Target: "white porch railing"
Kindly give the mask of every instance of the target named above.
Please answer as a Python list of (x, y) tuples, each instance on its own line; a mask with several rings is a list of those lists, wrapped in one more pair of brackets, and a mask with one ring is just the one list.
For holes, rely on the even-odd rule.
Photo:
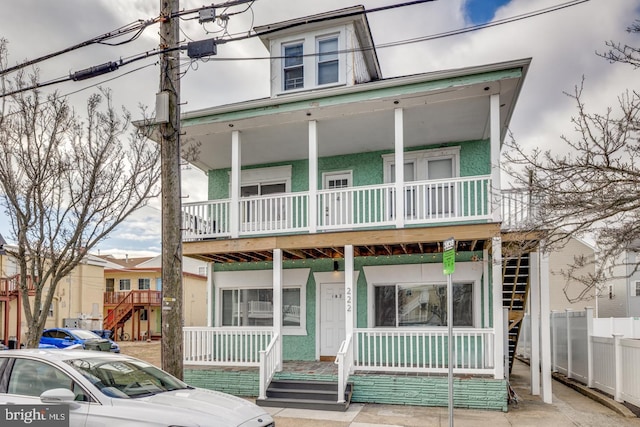
[(536, 204), (532, 199), (531, 193), (526, 189), (504, 189), (501, 191), (502, 223), (502, 229), (511, 230), (529, 228), (535, 225), (536, 217)]
[(260, 350), (259, 393), (259, 399), (266, 399), (266, 391), (269, 384), (275, 373), (276, 372), (281, 369), (282, 357), (281, 353), (280, 336), (276, 334), (272, 337), (271, 341), (265, 350)]
[(221, 328), (199, 327), (184, 327), (183, 332), (184, 363), (192, 365), (244, 366), (260, 366), (260, 352), (266, 348), (273, 339), (273, 333), (272, 328)]
[(351, 187), (329, 190), (322, 190), (318, 192), (318, 230), (349, 228), (391, 225), (393, 221), (392, 212), (392, 194), (393, 184)]
[[(448, 334), (447, 330), (421, 329), (413, 329), (371, 328), (371, 329), (354, 329), (354, 370), (381, 371), (390, 371), (444, 373), (448, 373), (448, 343)], [(495, 332), (491, 329), (455, 328), (453, 332), (453, 347), (454, 373), (461, 374), (493, 374), (494, 368), (494, 346)]]
[(413, 224), (441, 220), (486, 219), (490, 218), (491, 210), (489, 195), (491, 190), (490, 177), (480, 176), (481, 177), (446, 179), (442, 179), (407, 183), (405, 187), (405, 214), (407, 218), (406, 222)]
[[(315, 215), (317, 230), (352, 229), (395, 225), (395, 197), (394, 184), (381, 184), (319, 191), (317, 195), (317, 212), (309, 212), (309, 196), (307, 192), (285, 193), (240, 198), (238, 230), (231, 230), (231, 201), (227, 199), (183, 204), (183, 240), (195, 240), (228, 237), (236, 231), (240, 236), (247, 235), (304, 232), (309, 230), (311, 215)], [(405, 222), (412, 225), (446, 223), (460, 221), (491, 219), (491, 180), (489, 175), (459, 178), (409, 182), (405, 184), (402, 199), (405, 209)], [(509, 196), (509, 207), (504, 211), (518, 213), (527, 209), (523, 207), (524, 200)]]
[(335, 362), (338, 366), (338, 403), (345, 403), (345, 393), (349, 376), (353, 371), (353, 354), (352, 335), (348, 335), (342, 343), (337, 355)]
[(308, 229), (308, 220), (307, 216), (308, 208), (308, 194), (305, 192), (290, 193), (272, 194), (268, 196), (256, 196), (240, 199), (240, 213), (241, 217), (240, 226), (240, 234), (257, 234), (279, 232), (294, 232)]
[(201, 239), (207, 239), (221, 237), (227, 237), (231, 235), (229, 214), (230, 214), (230, 200), (211, 200), (209, 201), (183, 204), (182, 209), (182, 220), (183, 238), (188, 240)]

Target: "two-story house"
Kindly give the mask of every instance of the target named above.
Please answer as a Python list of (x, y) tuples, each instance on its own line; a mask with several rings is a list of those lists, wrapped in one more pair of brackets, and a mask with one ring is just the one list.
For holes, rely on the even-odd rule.
[[(136, 258), (116, 258), (112, 256), (100, 256), (105, 260), (103, 305), (104, 309), (104, 321), (103, 328), (114, 332), (113, 336), (115, 340), (137, 340), (160, 339), (162, 332), (161, 322), (162, 298), (162, 273), (160, 256)], [(207, 278), (206, 263), (193, 259), (185, 259), (183, 265), (183, 326), (203, 325), (207, 322), (206, 306)]]
[[(409, 375), (405, 373), (447, 374), (449, 364), (448, 344), (451, 339), (456, 406), (506, 410), (505, 341), (516, 341), (529, 286), (529, 254), (501, 256), (516, 234), (502, 232), (503, 212), (500, 175), (500, 150), (530, 63), (528, 59), (383, 79), (364, 8), (359, 6), (255, 28), (271, 56), (271, 97), (184, 113), (180, 127), (186, 138), (201, 144), (194, 165), (208, 173), (208, 201), (183, 204), (183, 255), (211, 263), (210, 323), (200, 328), (185, 328), (185, 378), (192, 384), (242, 395), (259, 395), (259, 404), (285, 406), (283, 388), (294, 388), (293, 395), (310, 396), (295, 380), (333, 380), (333, 404), (352, 401), (447, 406), (446, 375)], [(447, 336), (447, 278), (443, 272), (443, 241), (455, 239), (455, 270), (452, 275), (453, 336)], [(295, 369), (294, 365), (328, 360), (321, 372)], [(260, 367), (251, 371), (217, 369), (228, 365)], [(528, 211), (510, 203), (504, 212), (513, 215)], [(192, 365), (208, 365), (210, 369), (197, 369)]]
[[(77, 326), (89, 329), (98, 329), (102, 323), (102, 297), (104, 289), (103, 274), (104, 260), (92, 255), (88, 255), (57, 285), (51, 306), (40, 308), (47, 311), (46, 328), (69, 326)], [(19, 287), (20, 276), (18, 261), (9, 254), (17, 249), (13, 246), (6, 244), (0, 235), (0, 245), (7, 249), (0, 252), (0, 341), (11, 347), (19, 346), (26, 339), (27, 325), (22, 294)], [(31, 278), (27, 277), (27, 284), (30, 304), (34, 304), (35, 298), (35, 290)], [(46, 284), (42, 295), (48, 294), (49, 290)]]

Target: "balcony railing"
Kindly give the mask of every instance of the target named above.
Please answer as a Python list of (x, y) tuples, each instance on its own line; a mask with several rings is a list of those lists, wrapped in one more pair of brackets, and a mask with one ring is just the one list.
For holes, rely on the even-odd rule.
[[(383, 184), (317, 191), (316, 212), (310, 212), (309, 192), (284, 193), (240, 198), (237, 221), (231, 221), (231, 201), (227, 199), (190, 203), (183, 205), (183, 237), (184, 241), (229, 237), (235, 234), (241, 236), (298, 232), (309, 232), (313, 223), (318, 231), (380, 227), (389, 227), (395, 225), (396, 205), (395, 184)], [(404, 223), (414, 225), (485, 220), (492, 220), (491, 180), (489, 176), (471, 177), (409, 182), (405, 184), (401, 201), (404, 205)], [(233, 223), (237, 224), (237, 230), (230, 229)]]

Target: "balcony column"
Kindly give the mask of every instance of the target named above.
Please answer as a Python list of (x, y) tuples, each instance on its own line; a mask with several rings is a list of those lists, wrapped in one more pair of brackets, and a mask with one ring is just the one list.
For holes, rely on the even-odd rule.
[[(549, 254), (545, 251), (540, 251), (539, 259), (540, 293), (540, 339), (541, 361), (542, 391), (542, 398), (543, 402), (552, 404), (552, 385), (551, 362), (551, 347), (550, 324), (549, 265)], [(544, 247), (544, 242), (542, 241), (539, 246)]]
[(318, 211), (317, 213), (318, 205), (317, 195), (318, 191), (318, 160), (317, 121), (311, 120), (308, 125), (309, 138), (308, 142), (309, 146), (309, 185), (308, 192), (309, 196), (308, 205), (308, 224), (310, 233), (316, 233), (317, 231)]
[(503, 326), (503, 307), (502, 303), (503, 297), (502, 260), (502, 241), (501, 237), (492, 237), (492, 285), (493, 307), (493, 327), (495, 336), (494, 341), (494, 379), (504, 379), (505, 354), (504, 343), (504, 335), (506, 332)]
[(232, 133), (232, 158), (231, 173), (230, 177), (231, 181), (231, 186), (229, 220), (231, 238), (239, 238), (240, 220), (240, 190), (241, 168), (241, 141), (240, 132), (235, 129)]
[(500, 101), (499, 94), (492, 94), (490, 97), (490, 130), (491, 164), (491, 175), (492, 187), (491, 198), (492, 202), (491, 209), (493, 222), (501, 222), (501, 180), (500, 151), (501, 145), (500, 112)]
[(345, 291), (345, 336), (353, 335), (355, 321), (354, 316), (356, 311), (355, 306), (356, 290), (354, 282), (354, 252), (353, 245), (347, 245), (344, 247)]
[(278, 342), (279, 349), (278, 350), (279, 358), (277, 371), (282, 371), (282, 345), (283, 341), (282, 332), (282, 297), (283, 279), (282, 256), (282, 249), (274, 249), (273, 252), (273, 327), (274, 335), (277, 334), (280, 338)]
[(396, 228), (404, 228), (405, 211), (404, 194), (404, 155), (403, 108), (395, 108), (394, 113), (395, 137), (394, 141), (395, 159), (395, 184), (394, 188), (395, 198), (395, 211), (393, 212), (395, 219), (395, 224)]
[(531, 252), (529, 264), (530, 278), (530, 296), (528, 299), (530, 319), (531, 343), (530, 367), (531, 385), (531, 395), (540, 395), (540, 303), (539, 252)]

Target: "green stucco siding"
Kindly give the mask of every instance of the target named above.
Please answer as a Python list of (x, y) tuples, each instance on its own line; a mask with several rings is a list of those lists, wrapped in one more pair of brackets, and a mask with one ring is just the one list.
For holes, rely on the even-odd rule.
[[(283, 269), (309, 268), (310, 272), (306, 284), (306, 325), (307, 335), (283, 335), (283, 360), (311, 361), (316, 359), (316, 316), (317, 310), (315, 272), (328, 272), (333, 271), (333, 259), (316, 259), (311, 260), (283, 261)], [(401, 265), (429, 263), (442, 263), (442, 254), (423, 254), (421, 255), (406, 255), (366, 257), (355, 257), (354, 262), (354, 271), (359, 272), (356, 288), (357, 296), (357, 313), (356, 328), (368, 328), (368, 284), (364, 268), (368, 266), (391, 265)], [(251, 263), (238, 263), (216, 264), (214, 268), (215, 272), (230, 271), (271, 270), (274, 265), (270, 262), (253, 262)], [(467, 262), (473, 259), (482, 260), (483, 254), (482, 250), (472, 252), (461, 252), (456, 254), (456, 262)], [(344, 261), (340, 259), (339, 264), (340, 270), (344, 270)], [(483, 294), (478, 309), (482, 309)]]
[[(318, 190), (323, 187), (322, 173), (345, 171), (351, 171), (353, 175), (353, 186), (360, 186), (382, 184), (384, 180), (383, 155), (393, 153), (393, 149), (373, 152), (324, 157), (318, 158)], [(487, 140), (458, 143), (441, 144), (436, 146), (413, 147), (406, 152), (455, 146), (460, 146), (460, 176), (467, 176), (488, 175), (490, 171), (490, 144)], [(291, 192), (299, 192), (308, 191), (308, 160), (303, 160), (257, 165), (249, 167), (243, 167), (243, 170), (290, 165), (292, 169), (291, 184)], [(208, 171), (209, 199), (214, 200), (229, 198), (229, 168), (213, 170)]]

